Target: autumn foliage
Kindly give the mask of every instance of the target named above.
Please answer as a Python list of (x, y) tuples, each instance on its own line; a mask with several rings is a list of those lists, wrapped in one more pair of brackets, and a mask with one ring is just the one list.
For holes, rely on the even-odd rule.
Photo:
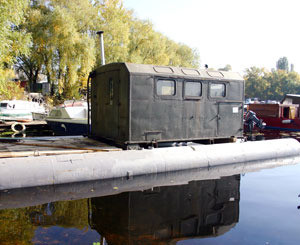
[[(11, 0), (8, 7), (14, 8), (14, 2), (19, 2), (18, 14), (19, 19), (13, 21), (13, 25), (7, 25), (7, 33), (14, 32), (27, 38), (22, 47), (14, 45), (7, 47), (1, 46), (0, 50), (14, 50), (10, 54), (9, 63), (2, 58), (0, 65), (4, 69), (7, 64), (13, 65), (20, 72), (24, 73), (31, 84), (37, 83), (38, 74), (45, 74), (52, 87), (51, 95), (65, 99), (76, 98), (80, 96), (78, 91), (86, 86), (86, 82), (89, 72), (100, 65), (100, 53), (99, 42), (96, 32), (100, 30), (104, 31), (105, 50), (107, 63), (116, 62), (125, 62), (192, 67), (199, 67), (199, 56), (197, 51), (183, 44), (174, 42), (162, 34), (154, 30), (152, 23), (148, 21), (137, 19), (132, 10), (125, 9), (121, 0), (33, 0), (29, 1), (17, 0)], [(7, 79), (1, 77), (1, 85), (6, 84)]]

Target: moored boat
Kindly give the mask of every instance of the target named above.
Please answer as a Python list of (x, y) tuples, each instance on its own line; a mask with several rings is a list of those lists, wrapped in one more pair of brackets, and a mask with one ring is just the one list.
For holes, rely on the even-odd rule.
[(32, 121), (33, 119), (33, 113), (45, 114), (46, 112), (44, 106), (37, 102), (28, 101), (22, 100), (2, 100), (4, 101), (0, 101), (0, 120), (3, 121), (10, 121), (25, 122)]
[(263, 128), (266, 130), (292, 131), (300, 131), (299, 105), (295, 104), (248, 104), (248, 110), (255, 112), (257, 117), (262, 120), (267, 125)]
[(87, 102), (83, 101), (67, 101), (62, 104), (54, 108), (50, 111), (49, 116), (45, 118), (48, 125), (49, 125), (56, 135), (86, 135), (88, 127), (87, 122), (87, 117), (88, 113)]

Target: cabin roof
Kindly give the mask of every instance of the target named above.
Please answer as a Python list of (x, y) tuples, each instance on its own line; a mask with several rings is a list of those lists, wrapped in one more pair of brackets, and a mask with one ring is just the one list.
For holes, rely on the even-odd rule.
[[(286, 94), (282, 100), (281, 103), (290, 103), (292, 102), (294, 104), (300, 104), (300, 94)], [(292, 101), (285, 101), (289, 99), (292, 99)]]
[(219, 71), (214, 71), (201, 69), (189, 68), (180, 67), (166, 66), (161, 66), (141, 64), (125, 63), (112, 63), (100, 67), (95, 71), (100, 73), (110, 71), (116, 70), (123, 66), (131, 73), (140, 74), (147, 74), (147, 75), (151, 74), (159, 76), (169, 76), (186, 77), (191, 79), (200, 78), (223, 80), (223, 79), (230, 80), (234, 80), (243, 81), (243, 77), (239, 73), (235, 72)]

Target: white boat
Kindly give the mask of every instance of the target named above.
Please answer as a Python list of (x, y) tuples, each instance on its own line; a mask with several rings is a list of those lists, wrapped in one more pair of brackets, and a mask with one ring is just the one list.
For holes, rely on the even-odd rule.
[(32, 121), (33, 119), (33, 113), (45, 114), (46, 112), (44, 106), (37, 102), (28, 101), (22, 100), (2, 100), (4, 101), (0, 101), (0, 120), (3, 121), (12, 121), (25, 122)]
[(52, 109), (46, 119), (47, 124), (49, 125), (56, 135), (86, 135), (88, 127), (87, 123), (87, 119), (88, 111), (87, 102), (83, 101), (65, 101), (64, 103)]

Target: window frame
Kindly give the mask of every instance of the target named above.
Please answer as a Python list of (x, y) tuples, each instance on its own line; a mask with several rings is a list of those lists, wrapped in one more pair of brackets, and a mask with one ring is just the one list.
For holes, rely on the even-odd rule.
[[(199, 80), (194, 80), (188, 79), (190, 80), (184, 80), (183, 85), (183, 98), (187, 100), (200, 100), (203, 96), (203, 81)], [(196, 96), (186, 95), (186, 87), (187, 83), (194, 83), (192, 82), (196, 83), (200, 83), (200, 96)]]
[[(174, 78), (158, 77), (156, 77), (155, 80), (154, 93), (156, 97), (164, 99), (176, 99), (178, 94), (177, 88), (178, 90), (177, 80)], [(158, 94), (158, 82), (162, 80), (168, 81), (172, 81), (174, 84), (174, 94), (172, 95), (162, 95)]]
[[(215, 81), (210, 81), (208, 84), (209, 89), (208, 90), (209, 98), (212, 99), (219, 99), (226, 98), (227, 96), (227, 88), (226, 84), (228, 83)], [(225, 86), (224, 87), (224, 96), (212, 96), (211, 90), (211, 86), (212, 84), (221, 85)]]

